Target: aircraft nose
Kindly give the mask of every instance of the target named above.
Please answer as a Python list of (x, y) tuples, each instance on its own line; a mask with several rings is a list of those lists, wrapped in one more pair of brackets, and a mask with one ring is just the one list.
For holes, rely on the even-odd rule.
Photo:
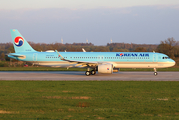
[(176, 63), (172, 58), (171, 61), (172, 66), (174, 66)]

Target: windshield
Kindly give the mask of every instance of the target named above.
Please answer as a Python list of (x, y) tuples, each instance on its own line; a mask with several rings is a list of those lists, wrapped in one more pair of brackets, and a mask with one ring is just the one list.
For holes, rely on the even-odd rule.
[(163, 59), (171, 59), (168, 57), (163, 57)]

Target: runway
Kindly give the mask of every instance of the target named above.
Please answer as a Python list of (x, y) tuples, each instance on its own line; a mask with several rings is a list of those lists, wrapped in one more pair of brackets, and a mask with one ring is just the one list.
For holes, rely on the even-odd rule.
[(84, 71), (9, 71), (2, 71), (4, 72), (0, 72), (0, 80), (44, 80), (63, 81), (92, 81), (90, 80), (99, 81), (139, 81), (179, 81), (179, 72), (158, 72), (158, 75), (156, 76), (153, 75), (153, 72), (121, 72), (110, 74), (99, 74), (87, 76), (84, 73)]

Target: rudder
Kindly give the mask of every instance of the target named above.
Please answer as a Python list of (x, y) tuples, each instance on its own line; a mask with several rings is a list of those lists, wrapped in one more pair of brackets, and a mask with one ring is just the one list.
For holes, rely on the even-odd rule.
[(17, 29), (11, 29), (10, 32), (11, 30), (11, 35), (13, 43), (14, 49), (15, 49), (15, 53), (24, 52), (36, 52), (29, 44), (25, 39), (20, 33)]

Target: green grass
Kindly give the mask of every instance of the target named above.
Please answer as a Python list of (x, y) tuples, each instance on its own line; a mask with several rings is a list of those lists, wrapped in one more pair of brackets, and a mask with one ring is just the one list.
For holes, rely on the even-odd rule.
[[(0, 67), (0, 71), (86, 71), (86, 69), (84, 68), (68, 68), (70, 69), (64, 68), (60, 68), (44, 67)], [(121, 68), (120, 71), (153, 71), (153, 69), (148, 69), (146, 68), (147, 69), (142, 69), (136, 68), (138, 69), (128, 68)], [(173, 68), (167, 68), (157, 69), (157, 71), (179, 71), (179, 68), (175, 67), (171, 67)]]
[[(111, 119), (174, 119), (179, 119), (179, 82), (175, 82), (167, 81), (169, 82), (135, 81), (70, 81), (0, 81), (0, 119), (21, 119), (27, 120), (39, 119), (37, 120), (46, 119)], [(8, 113), (2, 113), (4, 112), (10, 112)]]

